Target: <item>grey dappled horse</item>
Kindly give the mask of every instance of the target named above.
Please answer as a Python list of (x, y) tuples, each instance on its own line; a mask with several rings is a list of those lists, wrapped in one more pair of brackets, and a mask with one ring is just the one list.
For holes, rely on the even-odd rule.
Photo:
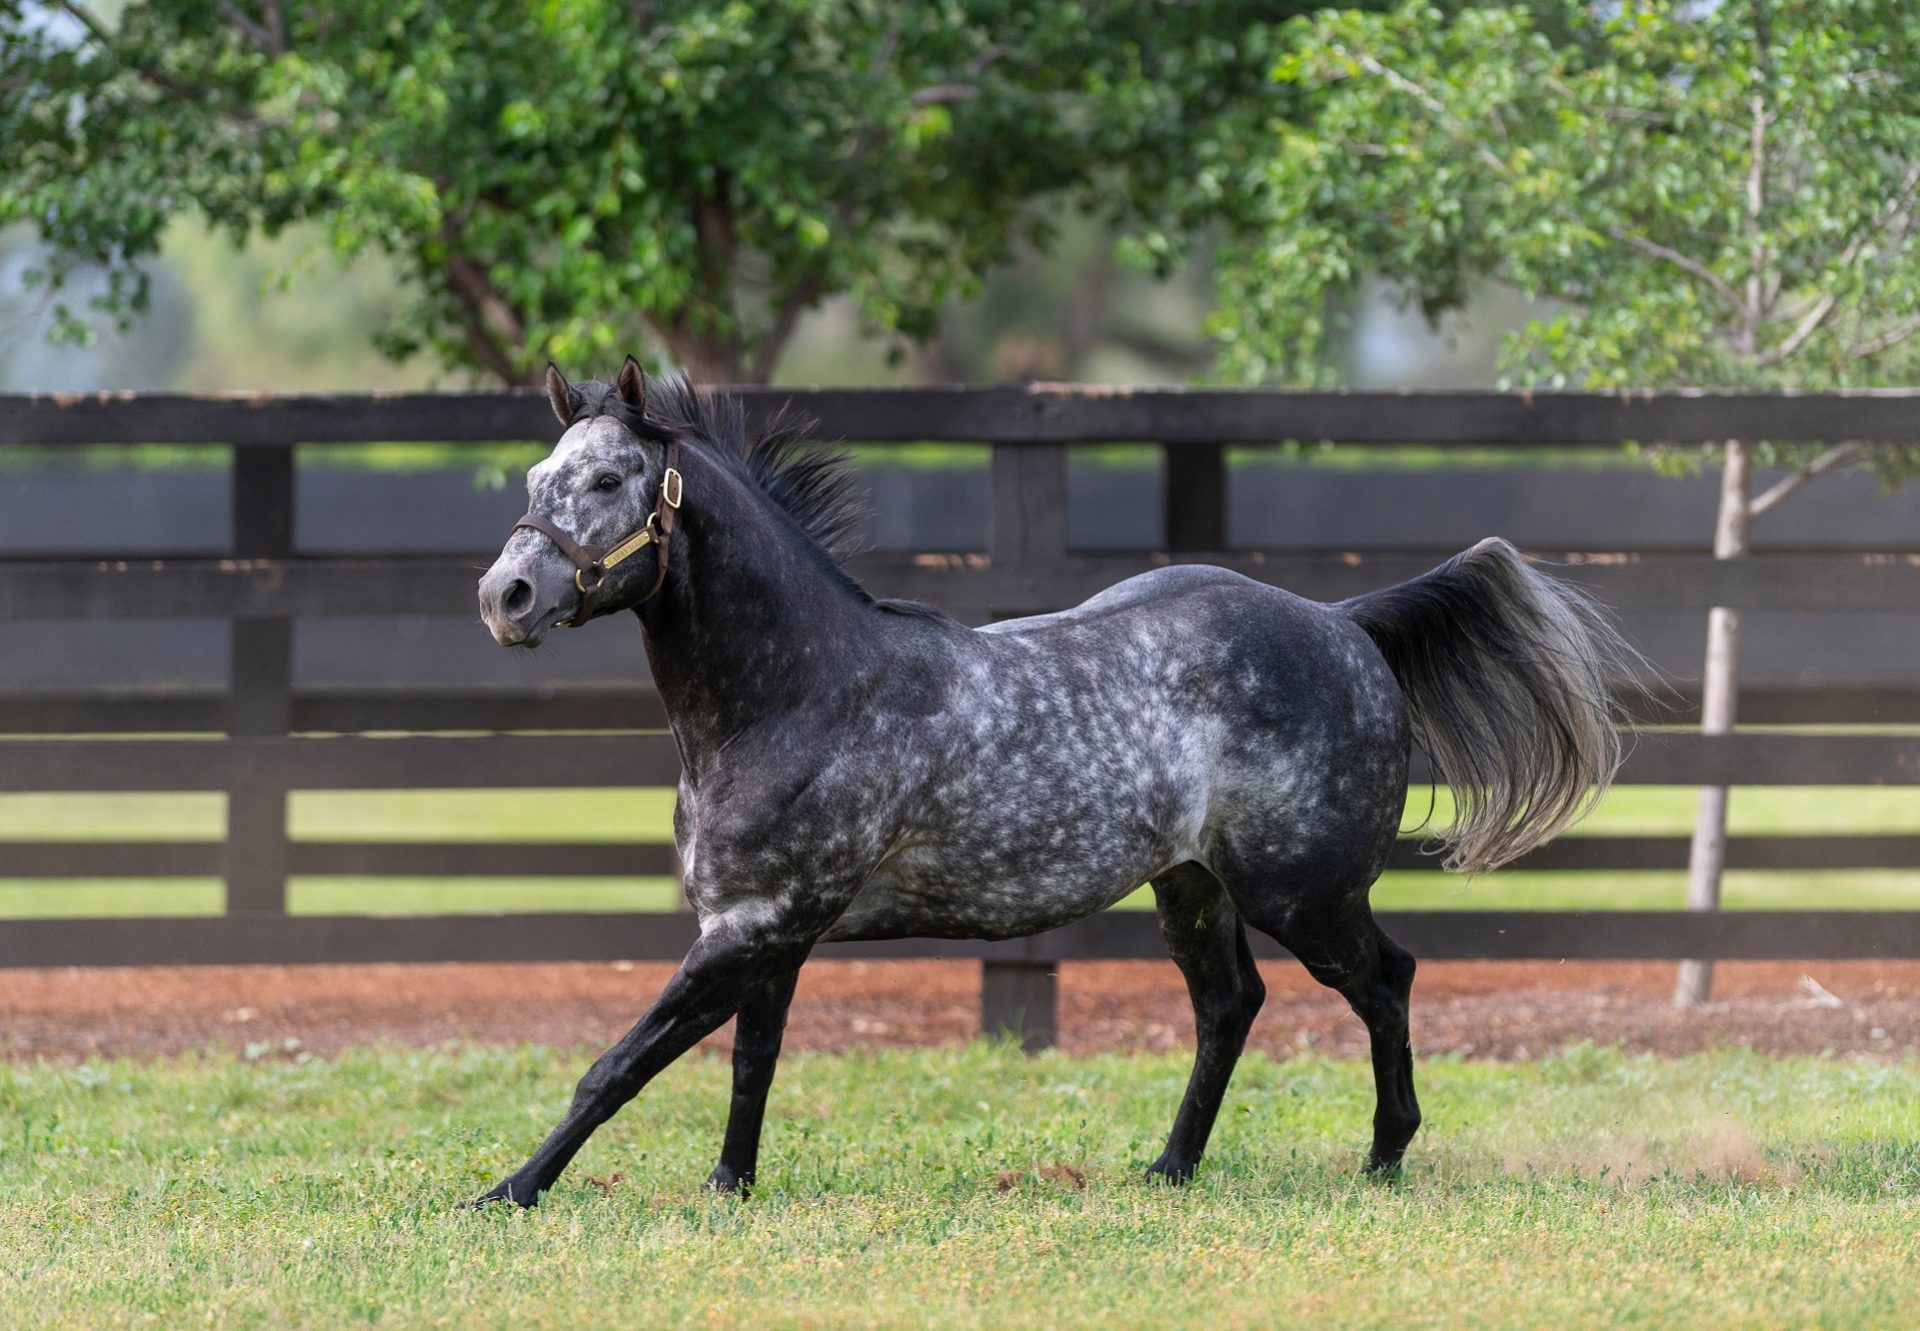
[(914, 936), (997, 939), (1033, 934), (1094, 914), (1151, 881), (1164, 937), (1191, 990), (1197, 1037), (1196, 1065), (1154, 1177), (1183, 1182), (1197, 1167), (1263, 992), (1245, 929), (1266, 931), (1346, 999), (1369, 1029), (1378, 1097), (1369, 1170), (1394, 1170), (1419, 1123), (1407, 1027), (1414, 959), (1379, 929), (1367, 899), (1397, 834), (1413, 742), (1424, 746), (1456, 797), (1447, 868), (1473, 873), (1508, 861), (1559, 833), (1606, 787), (1621, 757), (1608, 681), (1629, 673), (1634, 654), (1581, 593), (1534, 570), (1505, 541), (1487, 540), (1412, 582), (1333, 605), (1314, 603), (1214, 566), (1170, 566), (1124, 581), (1070, 611), (970, 628), (925, 605), (875, 599), (840, 567), (859, 513), (843, 457), (808, 446), (807, 425), (785, 418), (750, 439), (738, 404), (674, 378), (649, 386), (630, 357), (614, 384), (571, 385), (551, 366), (546, 385), (565, 434), (528, 476), (530, 509), (479, 586), (483, 618), (500, 644), (535, 646), (552, 627), (634, 609), (684, 764), (673, 826), (701, 935), (651, 1009), (582, 1078), (567, 1114), (529, 1161), (482, 1198), (533, 1206), (592, 1133), (682, 1052), (737, 1015), (731, 1111), (712, 1188), (741, 1191), (753, 1181), (763, 1114), (797, 972), (817, 942)]

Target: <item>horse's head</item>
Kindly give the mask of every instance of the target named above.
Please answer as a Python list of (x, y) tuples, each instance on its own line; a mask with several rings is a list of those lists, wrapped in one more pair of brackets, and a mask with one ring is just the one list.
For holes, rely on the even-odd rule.
[(482, 618), (501, 645), (535, 646), (555, 624), (577, 624), (606, 613), (635, 606), (659, 587), (668, 555), (660, 537), (670, 532), (680, 481), (667, 476), (671, 435), (646, 421), (646, 380), (638, 363), (629, 355), (612, 387), (593, 380), (575, 388), (550, 364), (545, 382), (553, 409), (566, 429), (551, 453), (527, 472), (529, 509), (478, 586)]

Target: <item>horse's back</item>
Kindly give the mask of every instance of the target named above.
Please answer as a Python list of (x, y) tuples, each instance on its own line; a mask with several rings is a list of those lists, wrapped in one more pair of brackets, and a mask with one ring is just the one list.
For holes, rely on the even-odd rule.
[(1078, 605), (1058, 612), (1000, 621), (978, 629), (980, 633), (998, 636), (1044, 634), (1086, 625), (1132, 612), (1159, 615), (1180, 614), (1196, 598), (1210, 593), (1270, 604), (1276, 599), (1305, 606), (1315, 605), (1280, 589), (1252, 580), (1231, 570), (1210, 564), (1172, 565), (1143, 573), (1114, 584)]
[[(1069, 610), (945, 637), (942, 704), (888, 741), (918, 756), (891, 852), (835, 936), (926, 931), (1003, 937), (1036, 931), (1100, 909), (1171, 866), (1275, 848), (1284, 857), (1342, 861), (1341, 879), (1351, 878), (1376, 859), (1378, 811), (1390, 801), (1397, 816), (1406, 760), (1404, 702), (1371, 641), (1343, 613), (1218, 568), (1178, 565), (1132, 578)], [(1341, 825), (1341, 805), (1362, 815), (1359, 827)]]
[(1221, 567), (1197, 564), (1167, 566), (1124, 580), (1066, 611), (997, 622), (977, 630), (992, 658), (1013, 659), (1000, 645), (1030, 659), (1059, 655), (1092, 655), (1111, 673), (1124, 677), (1129, 662), (1177, 673), (1190, 696), (1217, 704), (1233, 696), (1289, 710), (1307, 698), (1324, 706), (1356, 697), (1385, 705), (1400, 703), (1398, 688), (1385, 661), (1366, 634), (1340, 607), (1312, 601)]

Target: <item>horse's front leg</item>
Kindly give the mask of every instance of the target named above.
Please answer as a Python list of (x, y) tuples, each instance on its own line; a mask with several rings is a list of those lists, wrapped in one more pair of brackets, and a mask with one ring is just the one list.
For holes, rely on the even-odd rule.
[(527, 1208), (537, 1203), (597, 1127), (609, 1119), (667, 1065), (736, 1013), (754, 993), (779, 977), (794, 974), (827, 923), (815, 912), (786, 909), (758, 900), (712, 919), (656, 1002), (624, 1038), (594, 1063), (579, 1083), (568, 1112), (526, 1164), (477, 1200), (476, 1204), (505, 1200)]
[(754, 1182), (765, 1109), (780, 1052), (787, 1015), (799, 974), (798, 967), (759, 986), (739, 1007), (732, 1062), (733, 1084), (730, 1111), (719, 1161), (706, 1183), (713, 1191), (747, 1193)]

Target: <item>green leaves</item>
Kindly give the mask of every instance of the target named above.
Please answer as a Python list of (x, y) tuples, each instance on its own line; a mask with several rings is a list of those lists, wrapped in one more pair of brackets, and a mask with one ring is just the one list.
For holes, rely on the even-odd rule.
[[(1577, 4), (1467, 10), (1450, 18), (1415, 4), (1386, 13), (1332, 12), (1288, 25), (1285, 50), (1272, 64), (1274, 116), (1263, 126), (1233, 125), (1257, 166), (1222, 206), (1234, 230), (1222, 259), (1218, 329), (1228, 371), (1244, 378), (1311, 382), (1329, 377), (1321, 358), (1329, 298), (1364, 272), (1381, 274), (1434, 312), (1459, 304), (1472, 282), (1491, 277), (1559, 305), (1506, 341), (1502, 367), (1512, 384), (1593, 387), (1671, 385), (1842, 387), (1912, 380), (1920, 323), (1920, 249), (1913, 237), (1920, 182), (1920, 86), (1905, 74), (1920, 62), (1920, 11), (1898, 0), (1816, 0), (1786, 7), (1642, 3), (1601, 11)], [(1873, 459), (1888, 480), (1920, 466), (1913, 450), (1877, 450)], [(1775, 461), (1804, 461), (1803, 451), (1787, 449)]]
[[(864, 0), (668, 1), (637, 5), (481, 0), (454, 10), (422, 0), (337, 0), (264, 9), (175, 0), (128, 4), (117, 27), (92, 30), (15, 0), (0, 4), (0, 80), (23, 93), (0, 100), (0, 126), (16, 164), (0, 184), (0, 221), (30, 220), (53, 248), (52, 278), (88, 262), (136, 273), (170, 218), (191, 210), (236, 235), (318, 218), (342, 253), (379, 249), (399, 259), (419, 298), (380, 342), (397, 355), (429, 347), (444, 360), (517, 382), (552, 356), (593, 359), (649, 344), (712, 379), (765, 378), (801, 309), (845, 292), (878, 328), (914, 337), (930, 330), (941, 307), (1034, 230), (1035, 202), (1065, 193), (1113, 215), (1134, 215), (1191, 174), (1199, 127), (1260, 93), (1270, 57), (1256, 22), (1274, 9), (1244, 1), (1007, 4), (1002, 0), (878, 6)], [(106, 313), (130, 317), (136, 301), (114, 294)]]

